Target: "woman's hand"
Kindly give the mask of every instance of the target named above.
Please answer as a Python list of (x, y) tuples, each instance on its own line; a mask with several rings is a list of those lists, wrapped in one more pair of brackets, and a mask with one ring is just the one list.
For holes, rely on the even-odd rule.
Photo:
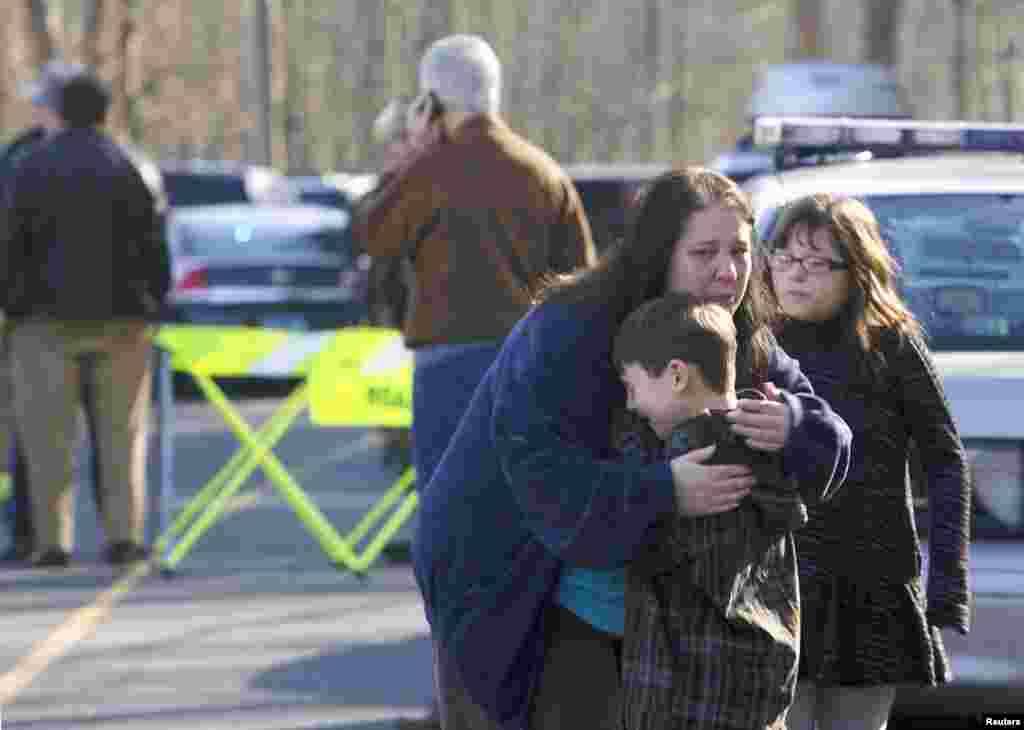
[(753, 448), (764, 451), (779, 451), (784, 448), (790, 429), (790, 414), (788, 406), (779, 398), (780, 390), (770, 382), (763, 387), (768, 400), (746, 399), (739, 399), (736, 410), (730, 412), (727, 416), (732, 423), (734, 432), (747, 438), (748, 444)]
[(748, 495), (755, 481), (750, 469), (742, 465), (703, 465), (704, 461), (710, 458), (716, 447), (712, 446), (694, 450), (672, 460), (670, 464), (681, 514), (687, 516), (697, 516), (721, 513), (736, 508), (744, 497)]

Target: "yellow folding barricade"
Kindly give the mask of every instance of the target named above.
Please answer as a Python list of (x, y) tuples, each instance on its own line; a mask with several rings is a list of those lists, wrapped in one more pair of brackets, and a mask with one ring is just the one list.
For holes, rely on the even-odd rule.
[[(410, 427), (412, 422), (412, 354), (404, 346), (401, 333), (394, 329), (359, 327), (338, 331), (313, 363), (307, 381), (309, 388), (310, 414), (313, 424), (358, 427)], [(348, 534), (346, 540), (353, 543), (361, 542), (380, 521), (385, 520), (374, 537), (365, 545), (363, 559), (372, 562), (394, 535), (414, 513), (418, 503), (418, 495), (414, 489), (415, 471), (410, 465)]]
[[(170, 371), (187, 372), (241, 443), (241, 447), (183, 508), (155, 542), (165, 572), (172, 571), (223, 512), (249, 476), (259, 467), (336, 567), (363, 574), (416, 509), (413, 469), (405, 471), (355, 526), (344, 537), (338, 533), (272, 451), (296, 419), (309, 408), (315, 423), (360, 426), (408, 426), (411, 422), (411, 362), (397, 330), (377, 328), (354, 328), (324, 332), (296, 332), (264, 328), (164, 325), (157, 336), (157, 345), (170, 355), (161, 375), (161, 413), (171, 408)], [(303, 380), (257, 431), (248, 424), (213, 379), (219, 376), (256, 376), (260, 375), (293, 376)], [(173, 501), (172, 447), (164, 438), (163, 506)], [(373, 366), (382, 352), (397, 366), (382, 376)], [(383, 392), (389, 401), (384, 408), (373, 407)], [(376, 527), (378, 531), (360, 548)]]

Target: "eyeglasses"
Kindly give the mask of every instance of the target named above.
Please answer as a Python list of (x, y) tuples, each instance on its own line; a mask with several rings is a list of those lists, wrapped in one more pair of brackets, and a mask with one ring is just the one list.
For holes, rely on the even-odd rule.
[(771, 269), (782, 272), (791, 270), (795, 264), (799, 264), (806, 273), (810, 275), (824, 274), (832, 271), (845, 270), (849, 269), (849, 264), (822, 257), (810, 256), (799, 258), (781, 251), (771, 253), (768, 257), (768, 263)]

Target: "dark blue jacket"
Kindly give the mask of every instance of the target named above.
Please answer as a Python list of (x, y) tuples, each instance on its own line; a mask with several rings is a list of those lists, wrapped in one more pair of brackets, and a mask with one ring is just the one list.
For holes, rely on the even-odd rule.
[(58, 320), (108, 320), (118, 318), (152, 318), (160, 315), (170, 284), (170, 264), (157, 200), (130, 155), (101, 131), (91, 128), (70, 128), (53, 135), (33, 149), (18, 165), (5, 197), (5, 215), (0, 216), (0, 304), (11, 319), (41, 316)]
[(0, 189), (13, 177), (14, 172), (20, 163), (37, 144), (45, 140), (46, 132), (41, 126), (32, 126), (19, 133), (0, 150)]
[[(610, 440), (612, 415), (624, 406), (624, 390), (610, 355), (615, 322), (603, 311), (551, 302), (533, 309), (513, 330), (478, 388), (442, 461), (422, 495), (419, 527), (414, 548), (415, 570), (435, 639), (452, 659), (473, 699), (506, 728), (526, 728), (530, 697), (542, 666), (544, 649), (542, 618), (565, 564), (610, 568), (625, 565), (649, 537), (648, 529), (657, 518), (678, 512), (669, 464), (639, 465), (618, 461)], [(814, 393), (795, 362), (777, 349), (768, 370), (769, 379), (788, 392), (794, 427), (783, 458), (790, 472), (798, 477), (841, 483), (847, 468), (851, 436), (848, 427)]]

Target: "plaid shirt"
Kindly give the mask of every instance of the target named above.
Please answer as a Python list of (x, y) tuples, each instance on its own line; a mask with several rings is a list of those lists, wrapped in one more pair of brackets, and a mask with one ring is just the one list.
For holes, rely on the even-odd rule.
[(629, 565), (627, 572), (626, 619), (622, 661), (623, 681), (623, 719), (626, 730), (654, 728), (698, 728), (702, 730), (784, 728), (785, 715), (795, 692), (799, 641), (799, 601), (797, 569), (792, 532), (808, 520), (804, 501), (793, 480), (783, 478), (779, 456), (753, 450), (733, 434), (723, 412), (692, 418), (677, 429), (660, 448), (653, 448), (636, 432), (627, 435), (621, 447), (627, 458), (650, 460), (671, 458), (714, 442), (718, 447), (710, 463), (743, 463), (751, 466), (759, 483), (738, 509), (718, 515), (661, 522), (647, 551)]

